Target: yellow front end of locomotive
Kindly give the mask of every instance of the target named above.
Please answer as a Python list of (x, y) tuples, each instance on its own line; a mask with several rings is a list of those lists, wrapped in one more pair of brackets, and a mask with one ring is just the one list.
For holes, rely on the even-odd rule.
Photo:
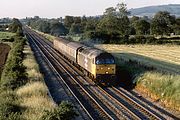
[(106, 64), (104, 65), (96, 65), (96, 69), (95, 73), (98, 74), (102, 75), (105, 74), (115, 74), (116, 69), (116, 65), (114, 64), (108, 64), (110, 65)]
[(114, 64), (103, 64), (105, 65), (101, 64), (103, 65), (96, 65), (96, 75), (95, 79), (96, 77), (96, 82), (99, 83), (104, 86), (109, 85), (113, 85), (115, 81), (116, 77), (116, 65)]

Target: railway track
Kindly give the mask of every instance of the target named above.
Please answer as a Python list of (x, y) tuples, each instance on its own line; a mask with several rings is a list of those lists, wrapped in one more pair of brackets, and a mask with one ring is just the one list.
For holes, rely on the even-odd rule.
[[(34, 41), (33, 39), (35, 39), (29, 34), (28, 34), (31, 40), (32, 44), (34, 44), (44, 57), (43, 59), (47, 59), (46, 60), (50, 66), (53, 70), (55, 73), (56, 71), (56, 75), (65, 83), (66, 86), (66, 84), (64, 80), (55, 68), (49, 60), (48, 58), (44, 53), (38, 46)], [(68, 86), (67, 84), (68, 91), (69, 90), (74, 97), (79, 103), (85, 112), (86, 112), (90, 119), (94, 119), (92, 117), (85, 108), (79, 100)]]
[[(81, 92), (83, 94), (89, 97), (92, 102), (96, 104), (96, 106), (97, 107), (93, 106), (99, 110), (100, 110), (100, 115), (105, 116), (107, 116), (102, 118), (114, 119), (118, 119), (122, 118), (123, 114), (125, 115), (124, 119), (166, 119), (161, 116), (162, 115), (157, 115), (152, 112), (151, 111), (140, 104), (136, 102), (127, 96), (121, 91), (114, 87), (110, 88), (107, 88), (103, 89), (93, 84), (91, 80), (86, 80), (89, 78), (84, 78), (80, 72), (77, 72), (78, 70), (63, 58), (64, 63), (60, 63), (59, 61), (63, 61), (58, 59), (61, 57), (52, 47), (52, 45), (50, 42), (48, 43), (45, 42), (42, 37), (36, 36), (37, 34), (33, 36), (30, 36), (34, 39), (38, 39), (37, 43), (49, 56), (51, 56), (50, 59), (54, 59), (54, 63), (56, 63), (56, 66), (61, 66), (61, 70), (63, 68), (64, 70), (70, 77), (74, 82), (73, 84), (77, 86), (79, 86), (75, 88), (80, 90), (78, 91), (83, 91), (83, 93)], [(127, 108), (126, 104), (119, 99), (123, 99), (119, 97), (123, 97), (124, 101), (128, 102), (128, 106)], [(105, 106), (103, 103), (106, 103), (106, 108)], [(68, 64), (68, 66), (66, 65), (64, 64)], [(72, 89), (71, 87), (68, 88)], [(70, 74), (73, 73), (75, 74)]]
[[(42, 54), (44, 54), (49, 62), (56, 72), (56, 73), (61, 79), (65, 84), (66, 86), (76, 99), (83, 109), (88, 115), (90, 119), (95, 119), (99, 118), (99, 117), (92, 115), (94, 116), (90, 115), (93, 113), (89, 113), (89, 112), (84, 105), (85, 104), (81, 102), (84, 102), (78, 98), (76, 92), (75, 94), (73, 89), (72, 91), (73, 88), (71, 84), (71, 86), (66, 83), (68, 82), (64, 79), (63, 79), (62, 75), (59, 74), (59, 71), (56, 70), (58, 69), (54, 67), (54, 66), (47, 56), (47, 55), (46, 56), (43, 52)], [(105, 108), (102, 108), (100, 104), (84, 89), (82, 89), (84, 87), (80, 86), (79, 86), (82, 90), (81, 91), (85, 92), (87, 98), (88, 96), (92, 101), (92, 103), (96, 104), (96, 107), (95, 108), (99, 110), (101, 115), (104, 119), (114, 119), (103, 109)], [(62, 69), (69, 75), (71, 79), (75, 81), (75, 80), (70, 73), (68, 73), (66, 69), (62, 68), (64, 67), (51, 55), (45, 48), (48, 46), (46, 46), (42, 49), (44, 49), (44, 50), (40, 50), (43, 51), (45, 50), (46, 52), (47, 53), (49, 53), (48, 57), (49, 55), (51, 58), (51, 60), (54, 59), (53, 61), (54, 61), (53, 63), (57, 62), (56, 63), (59, 65), (57, 66), (61, 66), (61, 70)], [(32, 39), (34, 39), (33, 36), (29, 35), (31, 34), (28, 35), (31, 36), (31, 37), (34, 44), (36, 44), (36, 48), (37, 47), (41, 44), (36, 43), (37, 41), (36, 42)], [(43, 47), (42, 44), (41, 47)], [(43, 48), (39, 48), (40, 49), (41, 49)], [(83, 94), (85, 93), (80, 93)], [(77, 87), (76, 88), (77, 90)]]
[(126, 94), (124, 93), (124, 89), (117, 89), (116, 87), (112, 87), (112, 88), (105, 89), (108, 91), (114, 92), (113, 93), (117, 99), (123, 100), (124, 98), (124, 102), (128, 102), (125, 104), (129, 104), (134, 108), (134, 112), (135, 111), (139, 112), (138, 111), (142, 113), (142, 116), (145, 116), (141, 119), (148, 119), (146, 118), (151, 119), (157, 119), (161, 120), (164, 119), (164, 120), (166, 119), (161, 116), (155, 113), (154, 113), (149, 109), (141, 104), (136, 101), (138, 100), (133, 99)]
[[(115, 112), (117, 117), (112, 117), (115, 118), (122, 118), (123, 114), (126, 114), (126, 116), (130, 117), (128, 118), (138, 119), (142, 119), (140, 118), (128, 109), (122, 104), (115, 99), (112, 99), (114, 98), (108, 96), (107, 98), (107, 94), (106, 92), (101, 90), (102, 91), (99, 91), (99, 87), (98, 86), (96, 87), (95, 88), (93, 84), (93, 87), (89, 88), (83, 88), (83, 83), (87, 84), (86, 85), (90, 86), (92, 85), (88, 85), (88, 84), (84, 78), (83, 80), (85, 81), (81, 81), (81, 85), (80, 83), (79, 85), (80, 81), (78, 81), (78, 82), (74, 80), (74, 77), (73, 79), (76, 83), (76, 85), (77, 83), (79, 87), (80, 85), (81, 89), (83, 89), (86, 93), (87, 94), (88, 94), (93, 90), (94, 93), (96, 93), (96, 97), (98, 98), (102, 98), (101, 102), (103, 102), (107, 105), (109, 109), (113, 110), (114, 114)], [(126, 110), (124, 111), (123, 112), (122, 114), (122, 111), (119, 110), (124, 109)], [(132, 115), (130, 116), (128, 115), (127, 112), (130, 114)], [(62, 66), (60, 63), (58, 66)], [(72, 68), (67, 68), (70, 69)]]

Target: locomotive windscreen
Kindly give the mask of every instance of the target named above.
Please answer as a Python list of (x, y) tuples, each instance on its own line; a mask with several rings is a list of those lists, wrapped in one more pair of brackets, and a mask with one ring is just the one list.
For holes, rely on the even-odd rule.
[(115, 62), (114, 58), (111, 54), (107, 53), (103, 53), (105, 54), (102, 54), (97, 57), (96, 58), (96, 62), (94, 63), (99, 64), (115, 64)]

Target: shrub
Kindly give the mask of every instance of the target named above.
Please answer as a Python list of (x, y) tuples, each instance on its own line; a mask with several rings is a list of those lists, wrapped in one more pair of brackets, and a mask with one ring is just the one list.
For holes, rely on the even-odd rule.
[(147, 36), (146, 39), (146, 44), (151, 44), (155, 43), (157, 39), (155, 37), (151, 36)]
[(75, 118), (75, 116), (79, 116), (78, 115), (74, 109), (72, 104), (71, 104), (67, 102), (63, 101), (58, 107), (53, 110), (49, 111), (45, 111), (44, 114), (41, 119), (44, 120), (64, 120), (62, 119), (69, 120)]
[(3, 41), (1, 42), (13, 42), (14, 40), (14, 38), (8, 38), (10, 39), (6, 38), (1, 40)]
[(20, 37), (16, 37), (14, 43), (13, 41), (13, 46), (10, 52), (4, 69), (2, 75), (1, 80), (0, 84), (1, 82), (1, 87), (6, 88), (14, 89), (24, 84), (26, 79), (27, 79), (27, 73), (25, 71), (26, 67), (22, 64), (23, 58), (24, 57), (23, 54), (23, 48), (25, 41), (25, 40)]

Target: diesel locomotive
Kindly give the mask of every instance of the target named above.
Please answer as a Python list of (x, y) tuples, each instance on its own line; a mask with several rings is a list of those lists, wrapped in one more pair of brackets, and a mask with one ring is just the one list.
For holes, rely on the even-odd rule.
[(110, 53), (105, 52), (105, 51), (90, 47), (88, 47), (82, 44), (64, 39), (65, 38), (55, 38), (53, 42), (54, 48), (58, 51), (69, 60), (74, 64), (78, 66), (83, 72), (86, 76), (90, 77), (96, 84), (105, 85), (105, 86), (110, 85), (114, 83), (116, 79), (116, 66), (114, 58)]

